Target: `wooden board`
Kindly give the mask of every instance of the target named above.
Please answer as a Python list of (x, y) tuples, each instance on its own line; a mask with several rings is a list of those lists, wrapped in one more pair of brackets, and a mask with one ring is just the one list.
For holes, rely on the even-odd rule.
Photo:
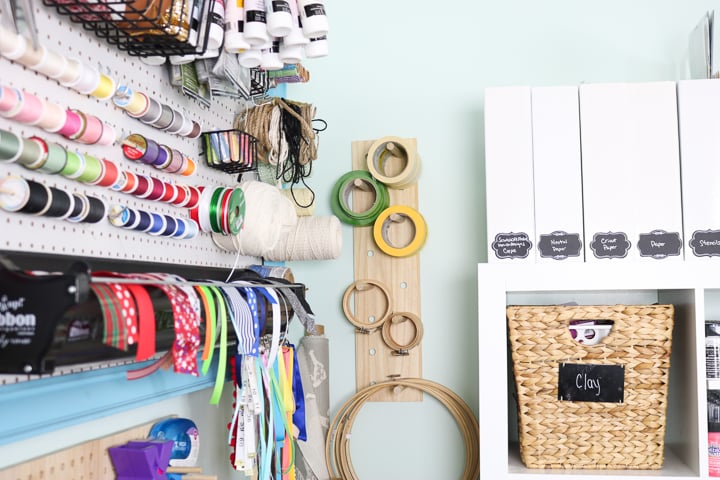
[[(373, 238), (372, 226), (364, 227), (354, 227), (354, 280), (377, 279), (386, 285), (390, 294), (393, 312), (414, 312), (422, 321), (420, 295), (420, 260), (418, 254), (403, 258), (392, 257), (384, 253), (377, 247)], [(382, 381), (388, 380), (396, 376), (422, 378), (421, 344), (410, 350), (407, 355), (396, 355), (383, 341), (380, 328), (370, 333), (355, 333), (356, 355), (356, 386), (357, 390)], [(369, 318), (382, 316), (386, 305), (383, 296), (376, 288), (354, 292), (355, 317), (367, 322)], [(373, 395), (372, 401), (422, 401), (422, 392), (414, 389), (395, 389)], [(389, 189), (390, 205), (405, 205), (418, 209), (418, 188), (417, 184), (401, 190)], [(414, 235), (413, 222), (405, 221), (393, 225), (389, 232), (389, 240), (396, 246), (406, 245)], [(366, 156), (374, 140), (352, 142), (352, 170), (367, 170)], [(406, 344), (415, 336), (415, 329), (410, 321), (392, 324), (392, 336), (399, 344)], [(352, 193), (352, 199), (355, 211), (363, 211), (371, 205), (375, 194), (355, 188)], [(405, 139), (409, 147), (416, 148), (416, 139)], [(394, 174), (386, 168), (386, 174)]]
[(55, 452), (42, 457), (19, 464), (0, 471), (0, 478), (7, 480), (71, 479), (76, 480), (115, 480), (115, 473), (107, 449), (113, 446), (121, 445), (131, 440), (146, 439), (153, 425), (159, 420), (131, 428), (126, 430)]

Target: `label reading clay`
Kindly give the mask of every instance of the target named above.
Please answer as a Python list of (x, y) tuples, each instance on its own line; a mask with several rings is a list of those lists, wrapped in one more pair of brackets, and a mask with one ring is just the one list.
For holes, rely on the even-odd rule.
[(556, 231), (549, 234), (541, 234), (537, 247), (541, 257), (546, 258), (552, 258), (558, 260), (563, 260), (569, 257), (575, 257), (579, 256), (582, 248), (582, 243), (579, 234), (571, 234), (561, 231)]
[(678, 232), (668, 232), (661, 230), (655, 230), (648, 233), (640, 233), (637, 246), (641, 256), (662, 259), (671, 256), (679, 256), (682, 246), (682, 241)]
[(496, 257), (502, 259), (525, 258), (528, 256), (532, 247), (532, 243), (527, 234), (523, 232), (517, 233), (498, 233), (495, 238), (492, 244), (492, 247), (495, 252)]
[(720, 230), (699, 230), (694, 232), (690, 241), (689, 240), (689, 245), (692, 251), (695, 256), (720, 256)]
[(567, 401), (602, 402), (622, 403), (624, 399), (624, 365), (577, 364), (561, 363), (559, 367), (558, 380), (558, 400)]
[(622, 258), (626, 257), (631, 247), (631, 243), (628, 239), (626, 234), (622, 232), (609, 232), (605, 233), (594, 233), (593, 240), (590, 246), (596, 258)]

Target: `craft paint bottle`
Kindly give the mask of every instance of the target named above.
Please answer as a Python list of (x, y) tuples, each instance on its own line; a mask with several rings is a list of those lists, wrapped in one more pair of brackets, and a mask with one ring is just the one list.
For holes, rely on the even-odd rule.
[(259, 46), (267, 43), (270, 39), (268, 35), (266, 19), (265, 0), (247, 0), (244, 2), (245, 8), (245, 13), (244, 36), (245, 40), (252, 46)]
[(284, 37), (290, 33), (293, 25), (292, 12), (288, 0), (266, 0), (267, 26), (267, 30), (270, 35), (274, 37)]
[(324, 4), (321, 0), (297, 0), (298, 8), (300, 15), (303, 33), (306, 37), (311, 38), (321, 37), (328, 34), (329, 26)]
[(245, 21), (244, 0), (228, 0), (225, 7), (225, 31), (224, 48), (227, 53), (240, 53), (250, 48), (250, 45), (244, 37), (244, 25)]
[(207, 44), (206, 46), (207, 50), (216, 50), (220, 48), (223, 41), (225, 17), (225, 5), (224, 0), (213, 0), (213, 4), (210, 13), (209, 28)]

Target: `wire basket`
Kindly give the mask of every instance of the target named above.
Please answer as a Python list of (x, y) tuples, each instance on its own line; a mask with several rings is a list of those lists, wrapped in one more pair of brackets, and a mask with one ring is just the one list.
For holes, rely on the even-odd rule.
[(209, 33), (209, 12), (212, 5), (212, 0), (42, 0), (45, 5), (55, 7), (59, 14), (69, 16), (71, 21), (82, 24), (83, 28), (93, 32), (100, 38), (133, 56), (164, 56), (194, 54), (198, 55), (205, 52)]
[(257, 170), (257, 139), (248, 133), (235, 129), (203, 132), (202, 136), (203, 154), (209, 167), (226, 173), (239, 174)]
[[(672, 305), (617, 305), (613, 306), (512, 306), (507, 308), (508, 327), (517, 395), (520, 450), (522, 462), (529, 468), (599, 469), (660, 469), (664, 460), (664, 442), (666, 423), (667, 397), (674, 309)], [(561, 399), (560, 386), (563, 380), (562, 368), (569, 363), (584, 366), (599, 365), (622, 370), (623, 399), (618, 402), (572, 401)], [(569, 327), (573, 320), (593, 322), (613, 322), (610, 332), (595, 344), (580, 344), (573, 336)]]

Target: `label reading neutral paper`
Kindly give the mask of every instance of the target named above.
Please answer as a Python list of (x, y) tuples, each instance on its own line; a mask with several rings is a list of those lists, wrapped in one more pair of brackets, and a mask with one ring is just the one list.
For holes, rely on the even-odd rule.
[(578, 257), (582, 248), (582, 243), (579, 234), (571, 234), (561, 231), (556, 231), (549, 234), (541, 234), (537, 247), (541, 257), (546, 258), (553, 258), (559, 260), (567, 259), (569, 257)]
[(522, 232), (516, 233), (501, 233), (497, 234), (493, 243), (491, 244), (497, 258), (505, 259), (520, 258), (527, 258), (532, 247), (532, 243), (527, 233)]

